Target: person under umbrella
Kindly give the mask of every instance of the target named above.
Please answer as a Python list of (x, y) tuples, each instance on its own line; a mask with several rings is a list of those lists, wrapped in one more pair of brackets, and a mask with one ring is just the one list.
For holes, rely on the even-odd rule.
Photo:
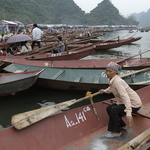
[(14, 53), (10, 47), (7, 47), (7, 52), (6, 56), (14, 56)]
[(26, 41), (22, 42), (21, 41), (21, 46), (20, 51), (21, 53), (25, 53), (28, 52), (32, 50), (30, 43)]

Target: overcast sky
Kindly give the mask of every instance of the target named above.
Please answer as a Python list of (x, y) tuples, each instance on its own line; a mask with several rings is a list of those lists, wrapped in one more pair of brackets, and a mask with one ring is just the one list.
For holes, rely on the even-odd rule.
[[(125, 15), (125, 16), (130, 14), (133, 13), (138, 13), (143, 11), (147, 12), (150, 7), (150, 0), (111, 0), (112, 4), (119, 10), (120, 14)], [(74, 0), (75, 3), (83, 10), (87, 13), (88, 13), (97, 6), (97, 4), (101, 3), (103, 1), (101, 0)]]

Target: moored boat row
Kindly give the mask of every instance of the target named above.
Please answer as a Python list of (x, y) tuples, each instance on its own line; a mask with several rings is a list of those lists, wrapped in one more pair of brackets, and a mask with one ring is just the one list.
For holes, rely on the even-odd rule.
[[(149, 63), (149, 58), (140, 58), (116, 59), (94, 60), (72, 60), (76, 57), (72, 57), (68, 51), (68, 57), (70, 56), (69, 60), (63, 56), (63, 54), (56, 54), (55, 56), (50, 53), (42, 53), (23, 56), (13, 56), (4, 58), (4, 63), (12, 64), (4, 68), (5, 71), (10, 72), (22, 72), (21, 74), (38, 70), (42, 70), (36, 82), (37, 85), (45, 88), (78, 91), (98, 91), (102, 88), (108, 87), (108, 83), (105, 71), (107, 64), (111, 61), (117, 62), (124, 68), (119, 73), (122, 77), (132, 88), (137, 89), (142, 88), (137, 91), (141, 98), (143, 103), (142, 109), (136, 114), (134, 114), (134, 120), (136, 125), (131, 127), (128, 131), (122, 131), (122, 136), (118, 139), (106, 139), (104, 136), (107, 129), (108, 117), (106, 113), (106, 107), (116, 100), (109, 100), (65, 111), (56, 115), (53, 111), (51, 116), (24, 129), (19, 131), (12, 127), (5, 129), (0, 132), (0, 136), (3, 140), (0, 144), (0, 149), (9, 150), (7, 149), (18, 150), (26, 150), (30, 149), (35, 150), (42, 149), (46, 150), (50, 149), (63, 150), (86, 150), (90, 149), (92, 150), (96, 147), (102, 150), (102, 148), (116, 150), (149, 128), (149, 110), (150, 110), (148, 98), (149, 96), (149, 92), (145, 92), (150, 89), (149, 85), (150, 81), (149, 77), (150, 72)], [(33, 120), (38, 119), (48, 113), (47, 108), (43, 108), (43, 114), (37, 114), (33, 117), (31, 112), (27, 112), (25, 118), (26, 119), (25, 123), (31, 124)], [(59, 111), (68, 105), (67, 101), (62, 105), (56, 105), (49, 107)], [(83, 49), (89, 49), (94, 46), (89, 46)], [(98, 115), (95, 115), (94, 108), (96, 109)], [(83, 58), (80, 53), (80, 58), (76, 58), (77, 59)], [(96, 51), (93, 49), (94, 50), (91, 54)], [(74, 53), (79, 50), (75, 50)], [(50, 112), (53, 109), (49, 109)], [(27, 118), (30, 116), (31, 114), (31, 118)], [(108, 45), (103, 43), (102, 43), (104, 45)], [(54, 57), (54, 59), (50, 58)]]
[[(4, 68), (4, 70), (8, 72), (25, 71), (23, 70), (30, 71), (44, 69), (44, 70), (40, 75), (37, 81), (37, 84), (42, 87), (54, 89), (66, 90), (81, 91), (89, 91), (87, 90), (93, 91), (97, 91), (102, 88), (106, 88), (108, 86), (108, 82), (107, 77), (105, 71), (105, 69), (75, 69), (57, 68), (39, 67), (37, 66), (25, 65), (14, 63)], [(150, 75), (150, 68), (146, 68), (137, 71), (131, 70), (121, 70), (119, 73), (127, 83), (133, 87), (135, 89), (145, 86), (150, 84), (150, 78), (149, 73)]]

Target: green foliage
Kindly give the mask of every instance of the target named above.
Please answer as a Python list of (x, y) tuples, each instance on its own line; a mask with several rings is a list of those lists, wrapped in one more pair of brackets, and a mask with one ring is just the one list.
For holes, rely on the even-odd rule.
[(96, 8), (91, 11), (91, 13), (87, 14), (83, 11), (75, 4), (73, 0), (12, 0), (1, 0), (0, 3), (1, 8), (0, 11), (0, 20), (9, 20), (16, 21), (14, 20), (20, 21), (26, 24), (32, 23), (59, 24), (67, 24), (71, 25), (75, 24), (92, 25), (107, 25), (128, 24), (137, 23), (133, 18), (127, 19), (123, 18), (119, 13), (119, 12), (112, 4), (109, 0), (103, 0)]

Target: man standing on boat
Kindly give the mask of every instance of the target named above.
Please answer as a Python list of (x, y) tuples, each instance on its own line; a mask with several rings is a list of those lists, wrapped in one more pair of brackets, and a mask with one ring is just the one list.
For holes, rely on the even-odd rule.
[(41, 48), (40, 42), (43, 36), (43, 32), (39, 27), (38, 29), (37, 24), (33, 24), (32, 37), (33, 37), (32, 46), (31, 44), (32, 50), (37, 42), (38, 48)]
[(127, 122), (129, 126), (132, 126), (133, 122), (132, 113), (133, 113), (137, 112), (140, 108), (142, 104), (141, 100), (137, 93), (132, 89), (129, 86), (126, 82), (117, 75), (120, 67), (119, 65), (113, 62), (111, 62), (107, 65), (106, 70), (106, 74), (109, 80), (109, 86), (108, 88), (104, 90), (105, 89), (100, 90), (100, 94), (105, 93), (113, 93), (113, 94), (117, 100), (117, 102), (113, 104), (108, 106), (106, 109), (109, 117), (108, 130), (109, 131), (105, 136), (105, 137), (110, 138), (120, 137), (121, 135), (121, 130), (124, 129), (124, 130), (128, 128), (127, 127), (125, 123), (122, 119), (122, 117), (126, 115)]

